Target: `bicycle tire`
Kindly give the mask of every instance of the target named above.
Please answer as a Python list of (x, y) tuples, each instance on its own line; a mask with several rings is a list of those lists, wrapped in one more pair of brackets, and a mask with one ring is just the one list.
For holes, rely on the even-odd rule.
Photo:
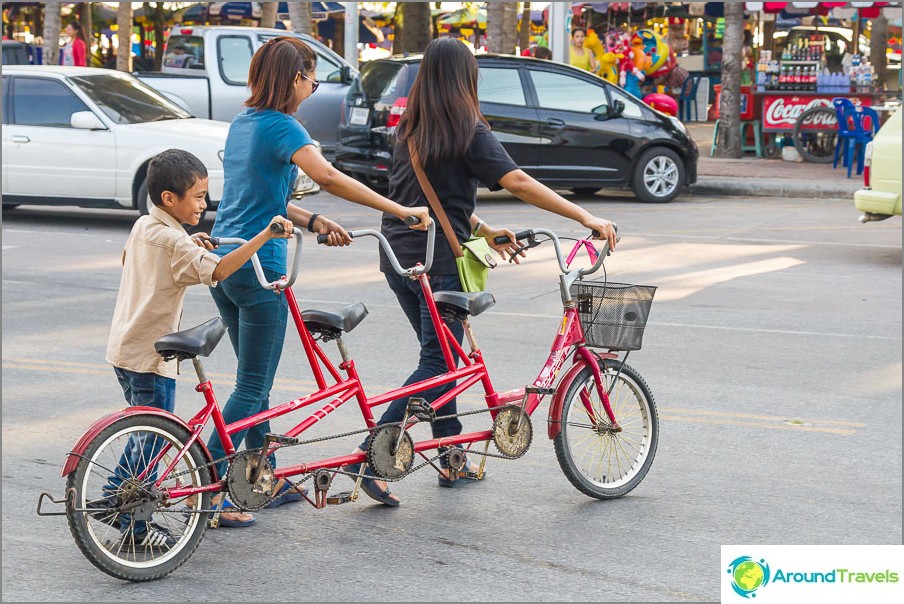
[(814, 163), (828, 163), (833, 161), (835, 147), (837, 143), (837, 128), (833, 130), (807, 130), (802, 127), (817, 118), (830, 122), (837, 122), (834, 109), (827, 106), (816, 106), (804, 111), (795, 123), (792, 139), (796, 149), (805, 160)]
[[(115, 468), (123, 468), (119, 461), (124, 458), (125, 446), (140, 444), (142, 457), (150, 441), (152, 449), (167, 443), (171, 445), (157, 465), (161, 469), (167, 467), (191, 436), (184, 427), (171, 419), (154, 415), (136, 414), (118, 420), (100, 432), (88, 445), (75, 470), (68, 477), (66, 490), (75, 489), (74, 494), (67, 499), (66, 512), (70, 530), (80, 550), (93, 565), (110, 576), (133, 582), (140, 582), (158, 579), (171, 573), (187, 561), (200, 544), (207, 526), (207, 513), (182, 513), (167, 511), (158, 503), (151, 521), (179, 538), (174, 545), (165, 549), (157, 547), (136, 545), (120, 532), (120, 514), (116, 512), (92, 512), (78, 511), (111, 499), (104, 487), (109, 485), (110, 472)], [(170, 474), (189, 472), (172, 479), (172, 484), (203, 486), (211, 483), (211, 475), (201, 446), (195, 442)], [(211, 494), (205, 493), (193, 501), (194, 509), (210, 509)], [(144, 481), (132, 475), (123, 479), (123, 486), (131, 480), (147, 485)], [(125, 489), (121, 486), (114, 497), (120, 498)], [(129, 526), (134, 526), (134, 515), (130, 515)], [(168, 502), (170, 508), (180, 502)], [(168, 487), (166, 478), (161, 486)]]
[[(597, 394), (591, 367), (586, 367), (575, 376), (570, 384), (559, 385), (567, 389), (560, 417), (555, 419), (561, 421), (560, 430), (553, 442), (560, 467), (573, 486), (586, 495), (602, 500), (622, 497), (637, 487), (649, 471), (658, 446), (659, 424), (655, 402), (648, 386), (636, 370), (620, 361), (606, 360), (598, 362), (611, 397), (610, 402), (622, 431), (617, 433), (605, 432), (599, 433), (588, 422), (588, 416), (580, 397), (580, 390), (588, 388), (596, 417), (607, 417)], [(621, 471), (623, 461), (628, 470), (618, 476), (611, 476), (613, 470)], [(615, 453), (615, 469), (613, 465), (612, 453)], [(634, 449), (633, 458), (627, 454)], [(629, 438), (640, 440), (628, 442)], [(625, 453), (623, 460), (619, 453)]]

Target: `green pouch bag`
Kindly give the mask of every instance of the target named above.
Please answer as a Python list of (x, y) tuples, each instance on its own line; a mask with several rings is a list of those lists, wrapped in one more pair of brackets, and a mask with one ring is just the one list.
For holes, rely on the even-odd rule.
[(494, 268), (497, 264), (492, 249), (484, 237), (473, 236), (461, 244), (462, 255), (456, 259), (461, 284), (463, 292), (479, 292), (485, 290), (490, 268)]

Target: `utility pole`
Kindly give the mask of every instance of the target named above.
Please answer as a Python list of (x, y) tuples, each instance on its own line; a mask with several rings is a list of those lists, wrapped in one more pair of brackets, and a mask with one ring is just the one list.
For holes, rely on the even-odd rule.
[(549, 12), (548, 24), (549, 44), (553, 60), (562, 63), (568, 63), (570, 58), (568, 56), (570, 33), (565, 30), (567, 14), (571, 10), (572, 2), (551, 2), (548, 6)]
[(344, 33), (344, 58), (354, 69), (358, 69), (358, 47), (357, 49), (359, 28), (358, 2), (345, 2)]

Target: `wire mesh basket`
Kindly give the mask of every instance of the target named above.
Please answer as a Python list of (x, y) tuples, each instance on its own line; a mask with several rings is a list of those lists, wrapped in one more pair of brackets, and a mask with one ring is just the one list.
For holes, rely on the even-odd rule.
[(576, 304), (588, 346), (624, 351), (641, 350), (643, 333), (649, 314), (656, 286), (635, 285), (602, 281), (577, 281), (571, 287), (571, 295)]

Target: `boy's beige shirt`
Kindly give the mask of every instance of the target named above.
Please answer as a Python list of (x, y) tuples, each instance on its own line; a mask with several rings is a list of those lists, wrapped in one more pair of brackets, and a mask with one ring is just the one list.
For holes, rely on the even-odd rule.
[(176, 219), (155, 205), (148, 215), (137, 219), (123, 250), (123, 271), (112, 322), (106, 355), (107, 361), (120, 368), (143, 373), (151, 373), (174, 378), (178, 372), (176, 360), (165, 362), (155, 351), (154, 342), (164, 335), (178, 331), (187, 286), (201, 283), (214, 287), (213, 272), (221, 258), (196, 245)]

